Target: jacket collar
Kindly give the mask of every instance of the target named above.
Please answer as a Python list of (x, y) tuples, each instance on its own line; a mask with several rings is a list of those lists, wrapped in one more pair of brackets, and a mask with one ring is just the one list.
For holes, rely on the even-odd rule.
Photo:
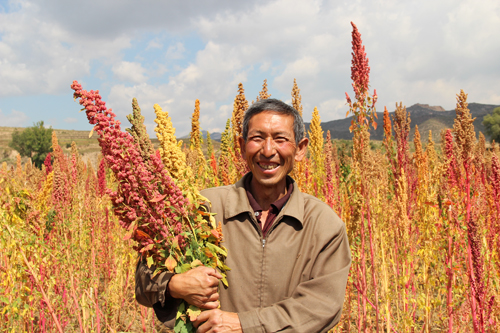
[[(244, 186), (245, 179), (249, 176), (250, 173), (248, 173), (233, 185), (229, 187), (229, 191), (224, 208), (224, 218), (227, 220), (245, 212), (252, 212), (252, 210)], [(294, 217), (303, 227), (304, 213), (304, 200), (303, 195), (300, 191), (296, 182), (292, 179), (294, 189), (289, 199), (278, 216), (280, 215)]]

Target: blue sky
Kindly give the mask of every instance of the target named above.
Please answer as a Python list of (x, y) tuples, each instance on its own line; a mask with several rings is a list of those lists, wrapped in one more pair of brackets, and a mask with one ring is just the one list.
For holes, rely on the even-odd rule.
[(180, 137), (188, 133), (195, 99), (201, 101), (201, 128), (212, 132), (221, 131), (230, 116), (239, 81), (243, 83), (248, 101), (254, 100), (266, 78), (272, 96), (289, 102), (294, 77), (301, 90), (305, 120), (309, 122), (314, 106), (318, 107), (323, 122), (346, 117), (345, 92), (351, 93), (350, 70), (351, 21), (356, 23), (361, 33), (371, 65), (371, 89), (377, 89), (379, 112), (386, 106), (392, 111), (399, 101), (408, 106), (418, 103), (443, 106), (447, 111), (454, 108), (456, 94), (462, 89), (469, 94), (469, 102), (500, 104), (500, 63), (497, 58), (500, 53), (500, 1), (486, 0), (479, 3), (467, 0), (417, 1), (374, 0), (370, 1), (284, 1), (238, 1), (220, 0), (176, 1), (90, 0), (83, 2), (60, 0), (0, 0), (0, 126), (29, 126), (40, 119), (53, 128), (91, 130), (84, 115), (73, 100), (70, 85), (74, 79), (80, 81), (85, 89), (98, 89), (107, 103), (126, 126), (132, 98), (137, 98), (145, 116), (148, 132), (154, 136), (154, 117), (153, 104), (157, 103), (169, 113)]

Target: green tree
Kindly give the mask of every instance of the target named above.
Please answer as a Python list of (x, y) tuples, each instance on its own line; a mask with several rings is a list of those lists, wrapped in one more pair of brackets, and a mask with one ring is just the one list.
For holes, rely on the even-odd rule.
[(495, 140), (495, 142), (500, 142), (500, 107), (496, 107), (491, 114), (485, 116), (482, 123), (485, 127), (486, 129), (486, 133), (490, 136), (490, 140)]
[(40, 121), (22, 131), (15, 130), (12, 135), (12, 139), (9, 143), (9, 147), (18, 151), (20, 155), (30, 157), (35, 165), (40, 169), (48, 153), (52, 151), (52, 143), (51, 139), (53, 130), (51, 127), (45, 129), (43, 121)]

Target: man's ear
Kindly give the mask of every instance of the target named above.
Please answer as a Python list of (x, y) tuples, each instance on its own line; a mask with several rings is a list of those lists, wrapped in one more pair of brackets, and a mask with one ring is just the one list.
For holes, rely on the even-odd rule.
[(299, 143), (297, 149), (297, 151), (295, 155), (295, 161), (297, 161), (298, 162), (303, 160), (303, 159), (306, 155), (308, 143), (309, 141), (307, 137), (304, 137)]
[(245, 161), (246, 157), (246, 152), (245, 141), (242, 136), (239, 136), (238, 139), (238, 141), (242, 157)]

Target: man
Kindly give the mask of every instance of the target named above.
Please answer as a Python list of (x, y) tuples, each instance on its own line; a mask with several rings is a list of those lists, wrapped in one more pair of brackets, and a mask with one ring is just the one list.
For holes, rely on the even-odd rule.
[(194, 324), (200, 333), (211, 332), (326, 332), (336, 324), (340, 318), (351, 259), (345, 225), (330, 207), (315, 197), (300, 192), (295, 182), (287, 174), (292, 170), (295, 161), (300, 161), (305, 157), (308, 141), (304, 134), (304, 123), (296, 110), (283, 102), (273, 99), (265, 99), (252, 105), (245, 114), (243, 125), (243, 135), (239, 139), (242, 154), (251, 171), (234, 185), (207, 189), (201, 193), (211, 201), (211, 211), (217, 213), (216, 219), (223, 222), (224, 245), (228, 250), (227, 265), (232, 269), (228, 273), (229, 288), (218, 288), (220, 276), (213, 268), (199, 267), (182, 274), (163, 273), (151, 280), (151, 270), (139, 262), (136, 274), (136, 300), (146, 306), (154, 306), (158, 318), (172, 327), (175, 320), (176, 308), (179, 298), (206, 310), (200, 314)]

